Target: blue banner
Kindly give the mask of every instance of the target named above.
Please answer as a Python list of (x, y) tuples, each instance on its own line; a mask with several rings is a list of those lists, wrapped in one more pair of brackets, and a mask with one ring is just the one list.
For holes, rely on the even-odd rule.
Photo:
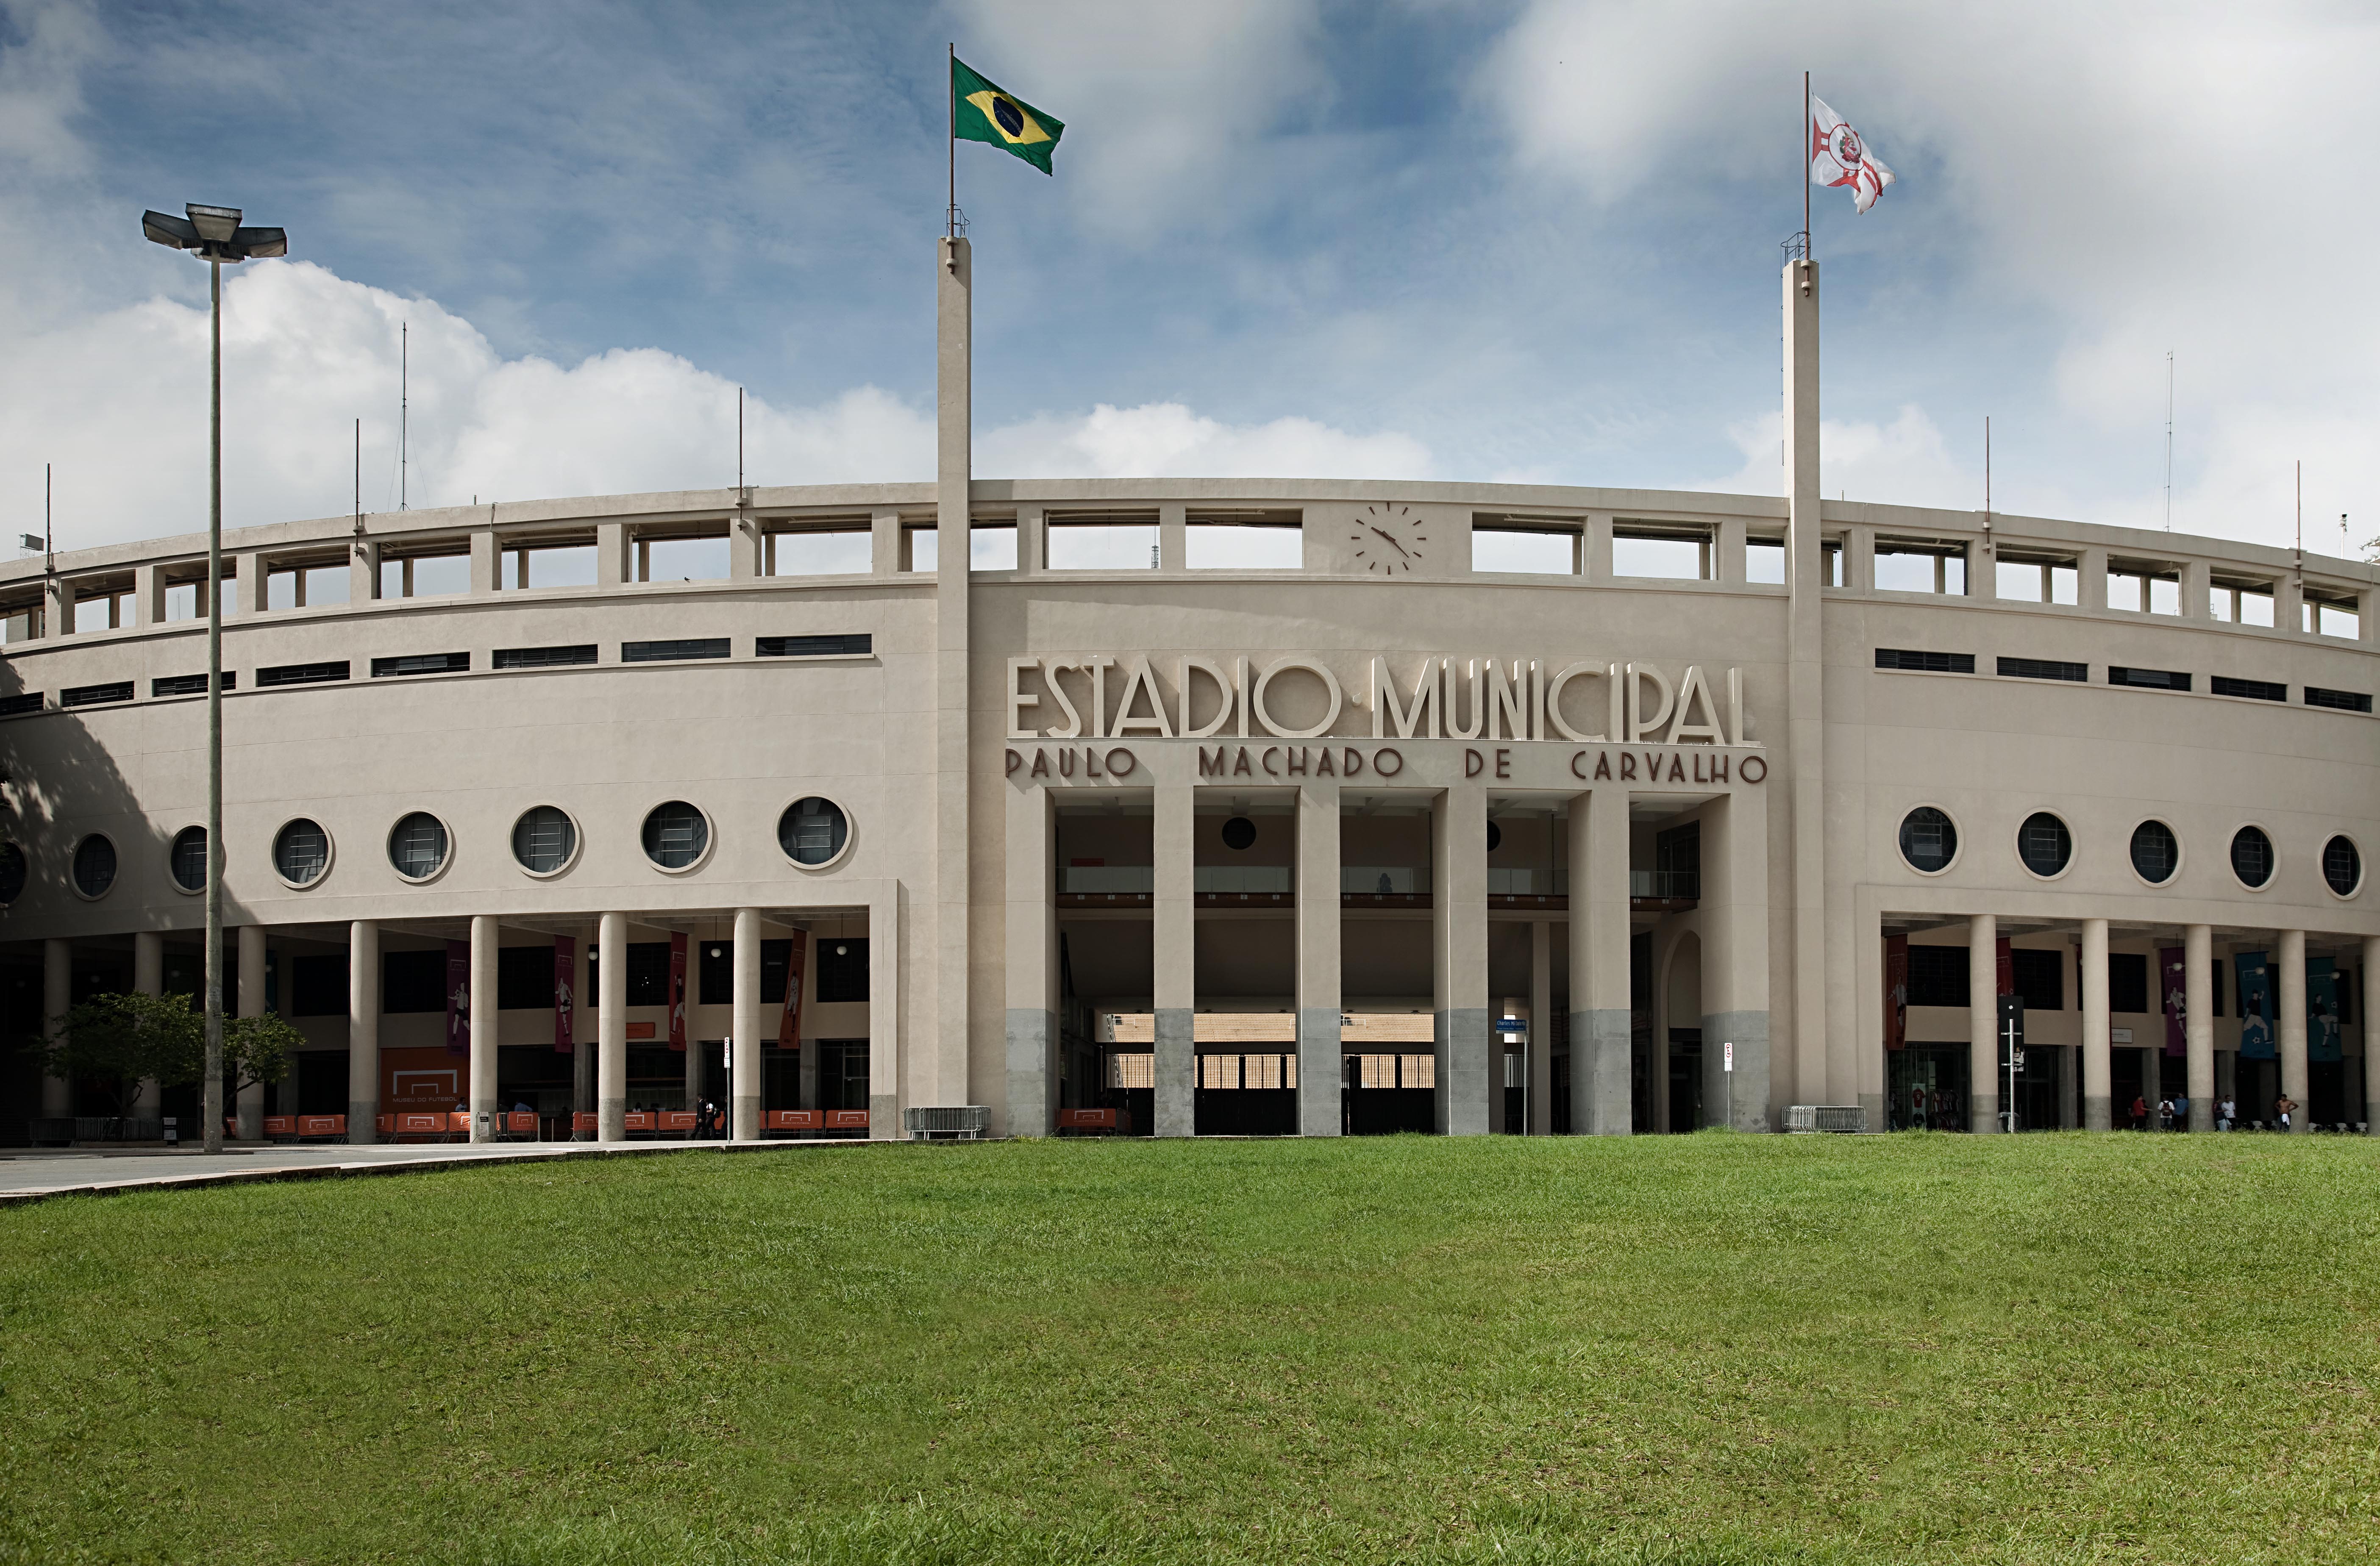
[(2336, 1062), (2342, 1059), (2342, 1037), (2339, 1014), (2338, 977), (2334, 959), (2323, 958), (2307, 961), (2308, 1053), (2309, 1062)]
[(2240, 1053), (2242, 1059), (2268, 1060), (2277, 1059), (2269, 969), (2265, 953), (2240, 953), (2235, 958), (2240, 1017)]

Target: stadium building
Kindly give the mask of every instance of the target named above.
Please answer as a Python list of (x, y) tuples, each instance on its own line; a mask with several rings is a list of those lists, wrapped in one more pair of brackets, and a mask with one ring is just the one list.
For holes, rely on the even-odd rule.
[[(237, 1126), (385, 1138), (453, 1111), (527, 1111), (539, 1134), (621, 1139), (706, 1098), (732, 1103), (735, 1134), (969, 1125), (1024, 1135), (1106, 1122), (1139, 1134), (1636, 1134), (1807, 1121), (1985, 1130), (2126, 1124), (2132, 1101), (2186, 1093), (2194, 1128), (2226, 1095), (2253, 1122), (2287, 1094), (2305, 1124), (2369, 1124), (2380, 918), (2367, 868), (2380, 839), (2380, 608), (2369, 565), (2175, 533), (1819, 499), (1815, 264), (1788, 265), (1785, 497), (1434, 482), (974, 480), (968, 452), (968, 248), (940, 241), (941, 435), (937, 481), (547, 500), (244, 528), (225, 536), (226, 1009), (287, 1015), (310, 1041), (285, 1083), (237, 1095)], [(99, 990), (197, 989), (205, 872), (205, 545), (184, 535), (0, 568), (0, 755), (6, 766), (0, 989), (21, 1037)], [(89, 1090), (16, 1057), (0, 1118), (45, 1140), (102, 1134)], [(2022, 999), (2022, 1065), (2007, 1063), (1998, 996)], [(147, 1106), (195, 1116), (188, 1090)]]

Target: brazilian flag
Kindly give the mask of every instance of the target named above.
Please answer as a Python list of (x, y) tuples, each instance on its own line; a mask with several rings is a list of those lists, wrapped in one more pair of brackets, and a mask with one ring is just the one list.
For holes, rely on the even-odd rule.
[(979, 140), (1006, 150), (1049, 174), (1052, 174), (1051, 154), (1063, 131), (1063, 123), (1021, 102), (952, 56), (953, 89), (953, 130), (954, 138)]

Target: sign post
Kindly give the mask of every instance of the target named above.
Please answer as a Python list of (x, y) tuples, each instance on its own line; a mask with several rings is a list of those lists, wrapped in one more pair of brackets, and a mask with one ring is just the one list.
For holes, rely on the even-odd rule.
[(2006, 1083), (2002, 1104), (2003, 1131), (2013, 1134), (2020, 1128), (2016, 1104), (2016, 1083), (2023, 1060), (2023, 1003), (2022, 996), (2011, 994), (1998, 996), (2002, 1063)]

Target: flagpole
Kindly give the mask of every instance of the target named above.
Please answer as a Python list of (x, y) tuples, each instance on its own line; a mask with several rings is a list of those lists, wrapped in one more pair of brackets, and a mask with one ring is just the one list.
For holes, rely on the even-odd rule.
[(956, 205), (955, 200), (955, 118), (954, 77), (955, 51), (954, 41), (948, 44), (949, 67), (945, 74), (947, 147), (949, 164), (949, 200), (946, 211), (946, 237), (955, 237)]
[(1810, 72), (1804, 71), (1804, 105), (1799, 135), (1798, 176), (1803, 200), (1804, 216), (1803, 239), (1805, 260), (1815, 260), (1811, 231), (1810, 158), (1811, 93)]

